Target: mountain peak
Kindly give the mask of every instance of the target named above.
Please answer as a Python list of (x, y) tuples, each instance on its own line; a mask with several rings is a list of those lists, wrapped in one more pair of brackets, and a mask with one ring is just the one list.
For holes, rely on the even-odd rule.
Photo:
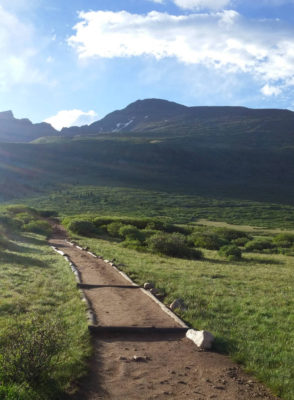
[(6, 111), (0, 112), (0, 119), (3, 120), (13, 120), (14, 118), (13, 112), (10, 110)]

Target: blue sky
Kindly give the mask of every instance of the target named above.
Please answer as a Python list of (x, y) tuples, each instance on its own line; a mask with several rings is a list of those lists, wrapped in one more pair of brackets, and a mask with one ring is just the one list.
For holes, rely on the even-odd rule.
[(116, 109), (122, 108), (135, 100), (153, 97), (162, 98), (188, 105), (240, 105), (256, 108), (283, 108), (294, 109), (294, 0), (74, 0), (0, 0), (0, 49), (1, 53), (0, 74), (0, 110), (12, 109), (17, 118), (27, 117), (36, 122), (47, 120), (59, 129), (63, 126), (89, 123)]

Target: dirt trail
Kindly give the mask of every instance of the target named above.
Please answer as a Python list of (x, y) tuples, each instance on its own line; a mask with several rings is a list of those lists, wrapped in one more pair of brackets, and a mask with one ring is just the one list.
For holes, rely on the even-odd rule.
[[(261, 385), (245, 374), (228, 357), (211, 352), (202, 352), (189, 340), (179, 334), (129, 334), (111, 333), (97, 336), (93, 335), (94, 354), (91, 361), (89, 374), (80, 384), (78, 393), (73, 399), (78, 400), (95, 400), (102, 399), (121, 400), (178, 399), (201, 400), (212, 399), (227, 400), (276, 399)], [(140, 290), (135, 288), (130, 288), (130, 283), (108, 264), (101, 260), (93, 257), (85, 251), (77, 249), (65, 241), (66, 235), (65, 231), (58, 228), (50, 240), (50, 244), (63, 251), (79, 269), (83, 283), (93, 286), (84, 290), (96, 314), (98, 324), (104, 326), (131, 326), (180, 327), (175, 321), (160, 309), (161, 308)], [(135, 362), (134, 356), (142, 357)]]

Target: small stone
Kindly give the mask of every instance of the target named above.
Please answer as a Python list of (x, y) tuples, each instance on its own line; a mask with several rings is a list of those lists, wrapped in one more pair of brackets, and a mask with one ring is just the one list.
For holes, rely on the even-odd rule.
[(225, 387), (223, 386), (215, 386), (212, 388), (219, 390), (225, 390)]
[(145, 357), (134, 355), (133, 358), (134, 361), (139, 362), (146, 362), (147, 360), (147, 358)]
[(214, 341), (214, 337), (210, 332), (206, 331), (198, 331), (191, 329), (189, 329), (186, 334), (186, 337), (193, 341), (199, 348), (204, 350), (211, 349), (213, 341)]
[(154, 287), (153, 283), (149, 282), (145, 282), (143, 286), (145, 290), (149, 290), (153, 288), (154, 288)]

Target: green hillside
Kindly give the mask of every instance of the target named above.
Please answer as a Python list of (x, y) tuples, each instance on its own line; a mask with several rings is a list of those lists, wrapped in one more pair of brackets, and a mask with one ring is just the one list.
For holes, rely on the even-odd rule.
[[(96, 196), (87, 198), (78, 211), (65, 193), (81, 193), (86, 186), (93, 188), (119, 188), (163, 193), (166, 198), (177, 199), (176, 209), (185, 209), (188, 195), (194, 197), (193, 210), (198, 209), (197, 199), (201, 198), (208, 205), (218, 202), (216, 217), (224, 219), (223, 204), (231, 203), (248, 209), (248, 202), (258, 202), (274, 210), (283, 208), (282, 214), (272, 213), (275, 226), (286, 208), (294, 205), (294, 113), (286, 110), (254, 110), (241, 107), (187, 107), (162, 100), (150, 99), (133, 103), (124, 109), (111, 113), (103, 119), (89, 126), (65, 129), (61, 133), (37, 137), (32, 143), (0, 143), (0, 202), (32, 199), (48, 203), (51, 194), (67, 198), (67, 208), (80, 212), (94, 208)], [(291, 212), (283, 220), (289, 225), (293, 221)], [(250, 210), (247, 221), (256, 219)], [(151, 213), (152, 207), (151, 202), (147, 208)], [(165, 205), (157, 211), (163, 212)]]

